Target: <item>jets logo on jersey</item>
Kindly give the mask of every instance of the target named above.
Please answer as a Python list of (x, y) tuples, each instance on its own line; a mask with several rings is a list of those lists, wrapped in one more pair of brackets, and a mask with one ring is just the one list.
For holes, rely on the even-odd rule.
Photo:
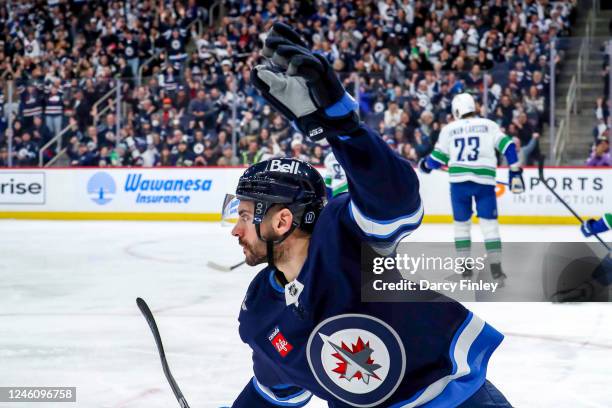
[(293, 348), (293, 347), (286, 339), (280, 331), (279, 327), (277, 325), (268, 337), (269, 340), (273, 345), (278, 353), (284, 358)]
[(335, 351), (332, 355), (337, 359), (337, 368), (332, 370), (337, 373), (343, 378), (350, 382), (352, 379), (361, 380), (368, 385), (371, 377), (380, 381), (382, 379), (374, 372), (382, 367), (380, 364), (376, 364), (372, 358), (373, 350), (369, 345), (369, 341), (364, 343), (361, 337), (358, 336), (356, 344), (352, 344), (350, 348), (343, 342), (339, 345), (334, 343), (326, 336), (320, 334), (324, 341), (328, 343)]
[(310, 368), (320, 385), (337, 398), (350, 406), (359, 407), (374, 407), (379, 405), (395, 392), (403, 377), (406, 365), (405, 352), (400, 339), (394, 329), (381, 320), (371, 316), (358, 314), (346, 314), (329, 318), (320, 323), (311, 333), (307, 346), (307, 355)]

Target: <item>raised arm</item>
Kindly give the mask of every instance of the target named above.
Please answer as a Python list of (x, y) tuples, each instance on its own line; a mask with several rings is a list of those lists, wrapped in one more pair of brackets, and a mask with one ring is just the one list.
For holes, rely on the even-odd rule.
[(410, 163), (391, 150), (381, 137), (363, 124), (358, 129), (344, 136), (335, 136), (327, 138), (337, 159), (346, 172), (351, 199), (350, 208), (351, 216), (365, 235), (375, 240), (397, 241), (419, 226), (423, 216), (423, 208), (419, 193), (419, 181)]
[(422, 218), (423, 212), (418, 192), (419, 188), (417, 177), (410, 164), (392, 151), (380, 137), (361, 122), (358, 116), (358, 104), (344, 89), (341, 82), (327, 60), (322, 56), (311, 52), (304, 41), (288, 26), (276, 23), (266, 39), (263, 56), (269, 58), (267, 65), (260, 65), (254, 68), (252, 79), (254, 85), (269, 102), (285, 116), (307, 137), (314, 141), (325, 139), (329, 142), (338, 161), (346, 172), (351, 197), (350, 210), (352, 217), (363, 233), (370, 238), (396, 241), (418, 226)]

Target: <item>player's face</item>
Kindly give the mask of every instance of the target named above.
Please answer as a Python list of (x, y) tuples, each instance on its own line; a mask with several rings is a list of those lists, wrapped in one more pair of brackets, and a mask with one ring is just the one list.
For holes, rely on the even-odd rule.
[(266, 244), (258, 238), (253, 220), (254, 210), (254, 203), (249, 201), (240, 201), (238, 208), (238, 220), (232, 231), (232, 235), (238, 238), (239, 243), (242, 247), (246, 262), (250, 266), (254, 266), (266, 262)]

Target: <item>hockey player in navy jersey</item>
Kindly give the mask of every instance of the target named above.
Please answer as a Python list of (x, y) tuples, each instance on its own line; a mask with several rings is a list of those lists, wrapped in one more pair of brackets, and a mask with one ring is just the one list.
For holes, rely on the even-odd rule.
[(346, 93), (327, 61), (309, 50), (299, 36), (288, 27), (277, 23), (269, 33), (262, 54), (272, 62), (253, 68), (252, 80), (264, 98), (313, 140), (327, 139), (338, 162), (346, 172), (349, 192), (327, 201), (324, 180), (313, 166), (295, 159), (273, 159), (253, 165), (244, 172), (237, 186), (238, 220), (232, 232), (242, 247), (248, 265), (268, 264), (252, 281), (242, 304), (239, 318), (241, 339), (252, 348), (253, 376), (231, 406), (237, 408), (303, 407), (314, 394), (334, 407), (511, 407), (505, 398), (486, 378), (488, 360), (504, 336), (455, 301), (398, 303), (360, 302), (360, 255), (362, 242), (396, 243), (417, 228), (423, 216), (418, 180), (410, 164), (391, 151), (383, 140), (360, 122), (355, 101)]

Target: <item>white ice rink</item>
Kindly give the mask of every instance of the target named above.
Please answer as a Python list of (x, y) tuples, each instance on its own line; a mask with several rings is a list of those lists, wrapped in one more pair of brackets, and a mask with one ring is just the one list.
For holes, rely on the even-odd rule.
[[(231, 264), (241, 260), (241, 252), (226, 228), (214, 223), (88, 222), (0, 221), (0, 386), (77, 386), (77, 404), (0, 404), (4, 407), (19, 408), (49, 406), (94, 408), (179, 407), (163, 375), (151, 333), (135, 304), (136, 297), (143, 297), (153, 309), (165, 344), (170, 366), (192, 408), (228, 406), (252, 375), (249, 348), (240, 341), (237, 329), (237, 315), (246, 288), (255, 271), (245, 266), (227, 274), (206, 268), (208, 259)], [(608, 304), (559, 305), (526, 303), (486, 304), (480, 303), (467, 306), (505, 334), (506, 338), (491, 360), (488, 376), (516, 407), (612, 407), (612, 307)], [(501, 226), (502, 238), (507, 241), (573, 241), (582, 239), (577, 227)], [(443, 241), (451, 239), (452, 231), (449, 225), (424, 225), (409, 239)], [(320, 407), (327, 405), (314, 400), (309, 406)]]

